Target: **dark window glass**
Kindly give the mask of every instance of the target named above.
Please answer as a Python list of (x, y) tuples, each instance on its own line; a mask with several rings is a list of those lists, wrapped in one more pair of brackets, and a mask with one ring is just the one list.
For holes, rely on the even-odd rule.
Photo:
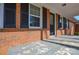
[(40, 8), (35, 6), (31, 4), (30, 5), (30, 27), (40, 27)]
[(30, 14), (38, 16), (40, 16), (40, 8), (31, 4), (30, 5)]
[(65, 17), (63, 17), (63, 28), (66, 29), (67, 27), (67, 21)]
[(58, 15), (58, 28), (59, 30), (62, 26), (62, 17), (61, 19), (60, 15)]
[(12, 3), (7, 3), (5, 4), (4, 5), (4, 28), (15, 28), (16, 26), (16, 4)]
[(29, 14), (28, 11), (29, 13), (28, 9), (29, 11), (28, 4), (26, 3), (22, 3), (21, 6), (21, 18), (20, 25), (21, 23), (20, 27), (23, 28), (28, 28), (28, 18)]
[(30, 16), (30, 26), (39, 27), (40, 27), (40, 18), (36, 17)]
[(5, 4), (5, 8), (7, 8), (14, 9), (15, 11), (16, 5), (15, 3), (5, 3), (4, 6)]
[(55, 33), (55, 15), (52, 13), (50, 13), (50, 35), (54, 35)]

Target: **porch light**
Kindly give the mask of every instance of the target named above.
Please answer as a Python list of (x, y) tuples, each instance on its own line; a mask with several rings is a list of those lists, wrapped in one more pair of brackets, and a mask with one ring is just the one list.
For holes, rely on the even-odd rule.
[(67, 5), (68, 4), (64, 3), (62, 5), (63, 7)]

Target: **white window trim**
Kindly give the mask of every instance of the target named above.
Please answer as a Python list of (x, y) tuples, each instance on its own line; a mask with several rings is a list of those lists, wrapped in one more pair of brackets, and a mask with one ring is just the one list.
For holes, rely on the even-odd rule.
[(63, 17), (61, 17), (61, 23), (63, 29)]
[(3, 29), (4, 27), (4, 3), (0, 3), (0, 29)]
[(60, 23), (62, 23), (62, 17), (60, 15)]
[(69, 25), (68, 23), (68, 20), (67, 18), (67, 24), (66, 22), (67, 25), (67, 29)]
[(40, 18), (40, 16), (38, 16), (30, 14), (30, 16), (32, 16)]
[[(41, 6), (36, 4), (37, 5), (33, 4), (31, 4), (40, 8), (40, 16), (37, 16), (30, 14), (30, 3), (29, 6), (29, 20), (28, 18), (29, 29), (42, 29), (42, 7)], [(41, 18), (40, 19), (40, 26), (38, 27), (30, 26), (30, 15), (37, 17)]]

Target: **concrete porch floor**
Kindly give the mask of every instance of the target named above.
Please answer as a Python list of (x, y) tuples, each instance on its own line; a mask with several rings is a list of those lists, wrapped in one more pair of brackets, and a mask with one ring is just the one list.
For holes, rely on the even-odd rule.
[[(24, 44), (13, 47), (10, 47), (8, 50), (8, 54), (13, 55), (79, 55), (79, 48), (77, 47), (78, 48), (72, 47), (71, 47), (64, 45), (59, 44), (61, 43), (57, 44), (52, 42), (54, 40), (52, 39), (50, 40), (51, 42), (47, 41), (43, 41), (33, 42), (29, 44)], [(74, 42), (75, 38), (79, 38), (79, 37), (72, 36), (71, 37), (69, 36), (66, 38), (64, 35), (65, 38), (64, 39), (68, 41), (67, 38), (68, 38), (68, 37), (72, 39), (69, 40), (73, 41), (72, 44)], [(62, 36), (61, 39), (63, 39)], [(76, 41), (79, 42), (79, 40)], [(57, 40), (56, 37), (55, 39)], [(72, 38), (73, 37), (73, 40)], [(68, 43), (69, 43), (70, 42), (68, 42)], [(78, 44), (79, 44), (79, 43), (78, 42)]]

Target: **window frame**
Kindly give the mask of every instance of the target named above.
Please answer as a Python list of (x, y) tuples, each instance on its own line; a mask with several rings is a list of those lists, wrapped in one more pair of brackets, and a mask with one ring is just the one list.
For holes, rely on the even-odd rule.
[(69, 29), (69, 19), (67, 19), (67, 29)]
[[(34, 4), (30, 3), (29, 6), (29, 16), (28, 23), (29, 27), (28, 25), (29, 29), (42, 29), (42, 7), (40, 5), (36, 4)], [(32, 16), (40, 18), (40, 26), (39, 27), (37, 26), (38, 27), (34, 26), (30, 26), (31, 21), (30, 20), (30, 16)], [(40, 16), (38, 16), (30, 14), (30, 5), (33, 5), (39, 8), (40, 8)]]

